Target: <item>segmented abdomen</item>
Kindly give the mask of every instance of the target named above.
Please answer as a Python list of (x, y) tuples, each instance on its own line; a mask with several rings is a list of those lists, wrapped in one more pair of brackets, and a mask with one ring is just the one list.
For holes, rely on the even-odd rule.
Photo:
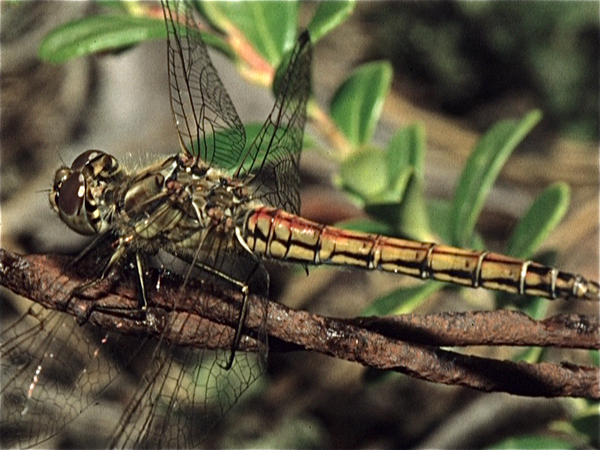
[(473, 251), (437, 244), (412, 241), (396, 238), (345, 230), (317, 223), (275, 208), (263, 207), (252, 212), (247, 216), (243, 236), (250, 249), (254, 252), (274, 259), (318, 265), (322, 264), (358, 267), (371, 270), (376, 269), (425, 279), (429, 278), (445, 282), (549, 298), (575, 298), (597, 300), (600, 296), (599, 284), (581, 277), (539, 264), (485, 251)]

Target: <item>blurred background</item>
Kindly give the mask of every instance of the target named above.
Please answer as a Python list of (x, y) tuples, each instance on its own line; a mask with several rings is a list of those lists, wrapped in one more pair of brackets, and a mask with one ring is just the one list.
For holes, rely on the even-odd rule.
[[(508, 161), (484, 209), (477, 229), (497, 250), (538, 193), (554, 181), (565, 181), (572, 188), (569, 214), (543, 247), (558, 252), (557, 266), (598, 280), (599, 184), (598, 144), (599, 122), (599, 2), (558, 2), (358, 2), (352, 17), (316, 45), (312, 78), (315, 97), (324, 108), (336, 89), (357, 64), (386, 58), (394, 67), (393, 93), (387, 98), (375, 140), (383, 145), (398, 127), (420, 121), (427, 132), (426, 179), (428, 197), (449, 198), (469, 154), (480, 135), (501, 118), (517, 118), (533, 108), (541, 108), (545, 117)], [(50, 209), (47, 196), (56, 169), (86, 149), (99, 148), (135, 165), (179, 150), (168, 100), (165, 42), (149, 42), (123, 52), (77, 59), (58, 66), (39, 61), (36, 52), (45, 34), (59, 24), (97, 12), (102, 8), (88, 2), (2, 2), (1, 53), (1, 170), (1, 247), (22, 253), (60, 252), (76, 254), (86, 242), (63, 225)], [(357, 364), (338, 361), (320, 354), (271, 354), (267, 372), (239, 401), (207, 442), (208, 447), (484, 448), (509, 437), (527, 433), (548, 433), (553, 420), (567, 419), (575, 404), (570, 400), (531, 399), (434, 385), (396, 374), (379, 377)], [(312, 269), (308, 278), (303, 271), (271, 264), (272, 298), (289, 306), (331, 316), (354, 317), (377, 296), (398, 285), (398, 277), (330, 269)], [(324, 152), (308, 151), (303, 156), (302, 212), (309, 218), (331, 223), (364, 214), (330, 183), (338, 167)], [(243, 121), (263, 122), (274, 102), (269, 90), (249, 85), (223, 56), (214, 53), (213, 61)], [(439, 294), (420, 313), (489, 306), (489, 293), (474, 291), (465, 296)], [(74, 423), (66, 437), (59, 436), (53, 445), (76, 447), (85, 446), (86, 425)], [(596, 306), (560, 304), (555, 309), (593, 314)], [(316, 5), (303, 3), (301, 13), (307, 23)], [(21, 309), (27, 304), (2, 291), (2, 302), (16, 302)], [(501, 349), (484, 350), (486, 356), (507, 357)]]

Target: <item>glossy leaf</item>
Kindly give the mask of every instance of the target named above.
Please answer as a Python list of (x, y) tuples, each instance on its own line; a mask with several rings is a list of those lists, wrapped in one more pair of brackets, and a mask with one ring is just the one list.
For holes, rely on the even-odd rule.
[(578, 448), (575, 444), (559, 438), (534, 435), (527, 435), (523, 436), (509, 438), (499, 443), (494, 444), (494, 446), (488, 448), (499, 449), (569, 449)]
[[(236, 170), (239, 165), (240, 161), (229, 158), (229, 154), (226, 152), (220, 152), (214, 153), (208, 149), (214, 148), (215, 136), (214, 134), (208, 134), (204, 136), (203, 144), (198, 144), (198, 140), (194, 141), (193, 148), (186, 149), (192, 154), (195, 155), (199, 154), (198, 148), (201, 145), (206, 149), (203, 151), (206, 156), (207, 161), (231, 173)], [(262, 128), (262, 124), (254, 123), (244, 124), (246, 139), (245, 147), (248, 147), (255, 139)], [(227, 134), (233, 131), (225, 129), (218, 132), (216, 136), (222, 142)], [(242, 151), (240, 158), (245, 154)], [(265, 150), (261, 148), (261, 154)], [(252, 164), (249, 161), (247, 165)]]
[(425, 132), (421, 125), (412, 125), (404, 128), (395, 133), (388, 145), (386, 157), (388, 186), (386, 195), (379, 195), (371, 201), (399, 203), (395, 205), (368, 205), (368, 212), (393, 225), (396, 234), (420, 240), (431, 240), (432, 238), (429, 228), (426, 204), (423, 193), (423, 173), (425, 149), (426, 149)]
[(97, 15), (68, 23), (53, 30), (46, 36), (39, 49), (39, 56), (44, 60), (54, 63), (61, 63), (70, 59), (100, 52), (112, 51), (133, 45), (151, 39), (166, 39), (166, 29), (163, 20), (152, 19), (145, 17), (138, 17), (123, 15)]
[(307, 27), (310, 33), (313, 44), (346, 20), (350, 14), (354, 11), (355, 3), (353, 0), (346, 0), (342, 1), (327, 1), (321, 2), (310, 23)]
[(423, 190), (423, 181), (415, 174), (411, 177), (404, 194), (399, 213), (399, 220), (396, 226), (397, 232), (410, 237), (412, 239), (426, 241), (431, 241), (432, 239)]
[[(275, 98), (277, 98), (278, 94), (282, 88), (281, 84), (285, 79), (295, 47), (287, 49), (280, 59), (275, 74), (272, 84), (271, 88)], [(309, 33), (310, 41), (311, 39), (310, 45), (314, 45), (312, 38)]]
[[(506, 254), (523, 259), (531, 258), (541, 244), (556, 227), (560, 222), (568, 210), (570, 194), (570, 188), (564, 183), (560, 182), (552, 185), (539, 195), (526, 214), (522, 217), (508, 242)], [(538, 297), (516, 298), (505, 293), (498, 293), (497, 298), (497, 306), (502, 307), (518, 304), (519, 308), (535, 319), (540, 319), (546, 316), (548, 308), (548, 304), (546, 300)], [(552, 266), (554, 262), (554, 254), (547, 254), (536, 257), (537, 262)]]
[(536, 199), (526, 214), (521, 219), (512, 234), (507, 247), (507, 254), (519, 258), (530, 258), (535, 252), (541, 244), (556, 227), (560, 222), (568, 210), (570, 195), (570, 191), (569, 186), (564, 183), (560, 182), (552, 185), (546, 189)]
[(393, 73), (391, 64), (385, 61), (366, 64), (358, 68), (340, 87), (334, 96), (331, 105), (331, 113), (332, 117), (346, 137), (354, 147), (358, 148), (370, 142), (381, 113), (384, 101), (389, 91)]
[(387, 170), (384, 151), (376, 148), (365, 148), (353, 154), (342, 163), (340, 172), (341, 182), (344, 188), (359, 196), (363, 202), (367, 202), (376, 195), (386, 190), (388, 185), (387, 180)]
[(412, 173), (405, 188), (401, 201), (386, 203), (368, 203), (365, 207), (366, 212), (378, 220), (390, 225), (394, 231), (393, 235), (399, 235), (408, 237), (412, 239), (430, 241), (432, 238), (429, 229), (425, 202), (422, 190), (422, 182)]
[(448, 201), (443, 199), (428, 199), (427, 204), (427, 213), (432, 233), (437, 237), (436, 242), (443, 242), (445, 243), (450, 242), (450, 238), (448, 234), (448, 228), (447, 224), (451, 213), (452, 204)]
[(498, 123), (481, 138), (469, 158), (461, 176), (453, 201), (453, 210), (450, 220), (450, 226), (451, 244), (460, 247), (469, 246), (469, 241), (474, 229), (478, 217), (483, 207), (486, 198), (501, 169), (512, 152), (525, 136), (541, 119), (541, 112), (533, 111), (520, 120), (506, 120)]
[(229, 34), (235, 29), (273, 66), (278, 66), (285, 52), (293, 47), (296, 39), (297, 31), (298, 1), (246, 1), (236, 2), (210, 1), (200, 3), (200, 9), (205, 18), (218, 28)]
[[(347, 181), (346, 186), (355, 186), (354, 190), (361, 193), (365, 202), (370, 203), (398, 203), (402, 201), (406, 188), (411, 180), (415, 175), (415, 167), (422, 167), (422, 161), (425, 147), (424, 142), (424, 133), (421, 127), (413, 126), (402, 129), (393, 136), (385, 152), (375, 148), (359, 150), (345, 161), (342, 165), (342, 178)], [(356, 183), (364, 183), (366, 187), (356, 188)]]
[(391, 138), (388, 145), (388, 179), (392, 181), (397, 177), (398, 171), (402, 170), (406, 167), (410, 167), (418, 178), (423, 178), (424, 168), (424, 160), (426, 148), (426, 138), (425, 131), (422, 125), (415, 124), (398, 130)]
[(361, 312), (360, 316), (382, 316), (404, 314), (410, 313), (426, 299), (430, 297), (435, 292), (444, 287), (442, 283), (432, 281), (414, 286), (401, 288), (379, 298), (369, 305), (366, 309)]

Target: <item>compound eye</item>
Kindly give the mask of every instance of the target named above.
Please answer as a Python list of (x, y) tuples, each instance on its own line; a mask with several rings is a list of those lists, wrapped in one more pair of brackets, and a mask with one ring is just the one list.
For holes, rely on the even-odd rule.
[(63, 182), (58, 193), (58, 209), (66, 216), (74, 216), (80, 213), (83, 206), (85, 194), (85, 179), (82, 173), (72, 173)]
[(92, 150), (87, 150), (79, 155), (73, 162), (70, 169), (79, 171), (80, 170), (91, 161), (97, 158), (103, 154), (103, 152), (96, 150), (90, 149)]
[(55, 191), (59, 191), (61, 186), (71, 173), (71, 170), (65, 167), (59, 169), (55, 174), (53, 189)]

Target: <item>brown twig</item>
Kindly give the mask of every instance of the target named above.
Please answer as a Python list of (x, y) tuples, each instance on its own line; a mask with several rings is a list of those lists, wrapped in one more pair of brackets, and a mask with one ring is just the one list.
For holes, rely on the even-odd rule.
[[(385, 318), (336, 319), (291, 309), (275, 302), (269, 302), (266, 310), (263, 297), (250, 296), (248, 313), (245, 323), (245, 338), (240, 342), (239, 351), (256, 351), (258, 344), (254, 338), (265, 323), (269, 341), (269, 351), (312, 350), (379, 369), (392, 370), (433, 382), (466, 386), (484, 391), (499, 391), (528, 396), (566, 396), (600, 398), (600, 377), (598, 368), (566, 364), (512, 362), (465, 355), (440, 349), (436, 346), (485, 345), (527, 345), (584, 348), (600, 348), (599, 317), (575, 315), (563, 315), (537, 322), (521, 313), (506, 311), (434, 314), (422, 316), (408, 315)], [(58, 309), (97, 326), (125, 334), (151, 334), (178, 344), (207, 348), (221, 348), (232, 338), (238, 318), (238, 309), (230, 306), (240, 304), (241, 293), (193, 279), (183, 287), (178, 276), (153, 272), (150, 277), (161, 277), (161, 288), (151, 294), (146, 319), (141, 321), (138, 314), (114, 314), (113, 310), (136, 311), (138, 303), (135, 282), (124, 279), (115, 284), (107, 280), (64, 302), (65, 295), (56, 295), (59, 286), (62, 293), (70, 292), (84, 281), (70, 273), (62, 273), (70, 259), (54, 255), (19, 256), (0, 249), (0, 284), (50, 309)], [(210, 327), (211, 332), (198, 335), (197, 330)], [(173, 305), (173, 298), (179, 299), (177, 305)]]

